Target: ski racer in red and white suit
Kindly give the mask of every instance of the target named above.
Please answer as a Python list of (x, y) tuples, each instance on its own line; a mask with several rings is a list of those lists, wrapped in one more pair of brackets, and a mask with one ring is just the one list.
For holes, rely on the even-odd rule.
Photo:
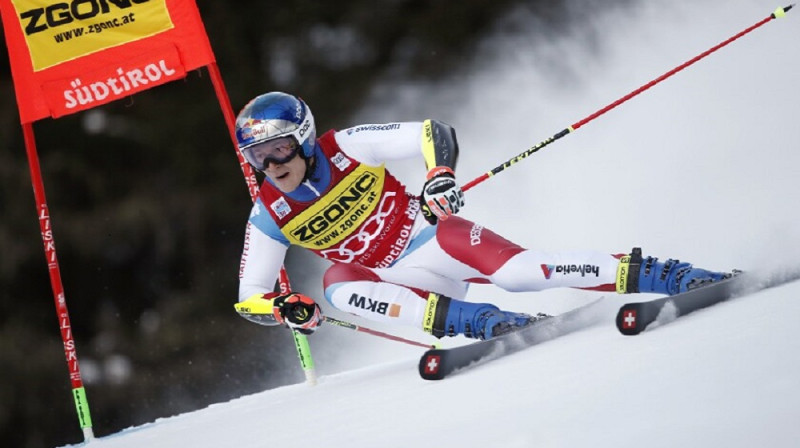
[[(560, 286), (608, 291), (631, 292), (627, 272), (636, 277), (637, 258), (591, 251), (547, 252), (523, 248), (480, 225), (454, 215), (463, 202), (460, 189), (455, 184), (453, 171), (458, 150), (453, 129), (433, 119), (423, 122), (368, 124), (326, 133), (314, 142), (306, 142), (304, 147), (307, 172), (297, 187), (275, 187), (283, 178), (267, 170), (277, 165), (247, 154), (267, 175), (249, 218), (240, 271), (240, 302), (254, 297), (275, 298), (270, 295), (289, 246), (293, 244), (304, 247), (333, 262), (323, 279), (325, 297), (335, 308), (371, 320), (417, 327), (438, 337), (461, 334), (471, 337), (488, 338), (529, 322), (532, 316), (504, 311), (488, 303), (472, 303), (464, 300), (470, 283), (490, 283), (508, 291), (537, 291)], [(384, 168), (384, 162), (410, 158), (424, 159), (430, 178), (423, 191), (444, 207), (424, 214), (418, 196), (407, 191), (403, 184)], [(303, 331), (311, 333), (320, 319), (318, 310), (302, 314)], [(242, 132), (245, 139), (260, 132), (256, 127), (271, 115), (254, 120), (247, 116), (255, 131)], [(440, 182), (449, 199), (426, 190), (431, 182)], [(276, 312), (276, 322), (284, 321)], [(310, 304), (314, 300), (302, 296)]]

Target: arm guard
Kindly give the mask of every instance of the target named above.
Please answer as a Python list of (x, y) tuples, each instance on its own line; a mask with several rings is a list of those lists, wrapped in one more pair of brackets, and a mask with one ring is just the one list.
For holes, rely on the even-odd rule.
[(422, 142), (422, 151), (425, 161), (426, 167), (428, 171), (436, 167), (444, 166), (454, 170), (456, 165), (459, 151), (455, 131), (452, 127), (444, 123), (431, 119), (423, 121)]
[(252, 322), (266, 326), (279, 325), (279, 322), (275, 315), (276, 307), (274, 301), (279, 295), (275, 293), (266, 293), (262, 294), (255, 294), (245, 300), (239, 302), (234, 305), (235, 309), (239, 315)]

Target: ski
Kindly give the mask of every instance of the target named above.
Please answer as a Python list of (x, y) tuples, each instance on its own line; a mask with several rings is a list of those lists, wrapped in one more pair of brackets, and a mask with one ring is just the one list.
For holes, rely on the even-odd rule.
[(654, 322), (662, 325), (700, 309), (706, 308), (729, 299), (783, 284), (800, 279), (800, 271), (795, 270), (783, 273), (766, 276), (749, 273), (741, 273), (733, 277), (682, 293), (645, 302), (634, 302), (623, 305), (619, 310), (616, 317), (616, 326), (621, 333), (628, 336), (637, 335), (645, 330)]
[(426, 351), (420, 359), (419, 372), (424, 380), (441, 380), (458, 371), (484, 363), (573, 332), (590, 327), (604, 321), (613, 313), (609, 300), (602, 297), (596, 300), (567, 312), (539, 321), (515, 331), (489, 340), (475, 342), (458, 347), (433, 349)]

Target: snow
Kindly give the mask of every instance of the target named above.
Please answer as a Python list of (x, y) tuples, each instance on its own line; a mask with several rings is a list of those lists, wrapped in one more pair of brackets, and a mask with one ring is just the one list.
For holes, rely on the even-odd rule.
[[(475, 368), (439, 382), (422, 381), (416, 371), (421, 349), (338, 328), (324, 327), (310, 339), (320, 377), (318, 385), (294, 384), (222, 403), (90, 441), (90, 448), (264, 446), (405, 447), (409, 446), (608, 447), (641, 445), (649, 448), (682, 446), (795, 447), (800, 439), (800, 300), (800, 283), (796, 282), (714, 306), (632, 338), (618, 334), (610, 317), (604, 323)], [(796, 265), (800, 246), (798, 174), (800, 159), (800, 95), (795, 87), (800, 74), (800, 11), (793, 10), (583, 127), (467, 193), (465, 215), (526, 246), (552, 250), (583, 248), (622, 252), (641, 244), (645, 254), (680, 258), (711, 269), (769, 269)], [(529, 32), (507, 31), (529, 19), (516, 11), (478, 51), (482, 61), (446, 82), (426, 84), (389, 81), (375, 90), (362, 122), (436, 117), (455, 126), (463, 151), (459, 172), (466, 182), (763, 18), (779, 5), (761, 0), (663, 1), (602, 10), (596, 5), (570, 33), (545, 36), (532, 18)], [(568, 290), (513, 294), (478, 285), (469, 296), (519, 311), (559, 313), (596, 298), (596, 293)], [(430, 343), (419, 331), (357, 323)], [(409, 166), (396, 169), (414, 189), (419, 186)], [(467, 342), (458, 338), (443, 341), (446, 346)], [(575, 11), (593, 4), (575, 1)], [(620, 305), (632, 297), (612, 297)]]
[(317, 386), (292, 385), (241, 398), (184, 415), (164, 419), (91, 442), (88, 447), (112, 448), (192, 446), (199, 447), (235, 446), (239, 448), (306, 444), (355, 447), (459, 446), (550, 447), (614, 447), (642, 443), (649, 448), (682, 446), (791, 447), (800, 439), (800, 386), (800, 340), (795, 318), (800, 315), (799, 282), (719, 304), (633, 338), (619, 335), (612, 321), (473, 368), (442, 381), (428, 383), (417, 376), (418, 355), (410, 353), (397, 361), (322, 377)]

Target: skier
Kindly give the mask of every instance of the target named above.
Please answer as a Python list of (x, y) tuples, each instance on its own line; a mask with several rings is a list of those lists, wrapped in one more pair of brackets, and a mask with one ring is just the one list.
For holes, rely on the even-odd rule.
[[(454, 176), (459, 149), (453, 127), (436, 120), (383, 124), (366, 124), (339, 131), (328, 131), (318, 138), (311, 110), (299, 97), (275, 91), (253, 98), (238, 115), (236, 122), (237, 145), (248, 163), (266, 175), (248, 221), (240, 270), (239, 301), (256, 301), (274, 312), (266, 317), (269, 323), (282, 324), (309, 335), (323, 321), (319, 305), (308, 296), (295, 292), (280, 294), (272, 291), (289, 245), (302, 246), (333, 262), (323, 277), (324, 296), (335, 308), (372, 320), (416, 327), (436, 337), (461, 335), (486, 340), (545, 317), (501, 310), (492, 304), (464, 301), (469, 283), (490, 283), (508, 291), (536, 291), (559, 286), (625, 293), (649, 292), (673, 295), (726, 277), (730, 274), (707, 271), (676, 260), (661, 262), (652, 257), (643, 257), (637, 247), (629, 254), (613, 255), (590, 251), (546, 253), (521, 247), (480, 225), (455, 216), (464, 204), (464, 195)], [(407, 192), (405, 186), (384, 168), (383, 162), (421, 156), (424, 160), (428, 175), (420, 196)]]

